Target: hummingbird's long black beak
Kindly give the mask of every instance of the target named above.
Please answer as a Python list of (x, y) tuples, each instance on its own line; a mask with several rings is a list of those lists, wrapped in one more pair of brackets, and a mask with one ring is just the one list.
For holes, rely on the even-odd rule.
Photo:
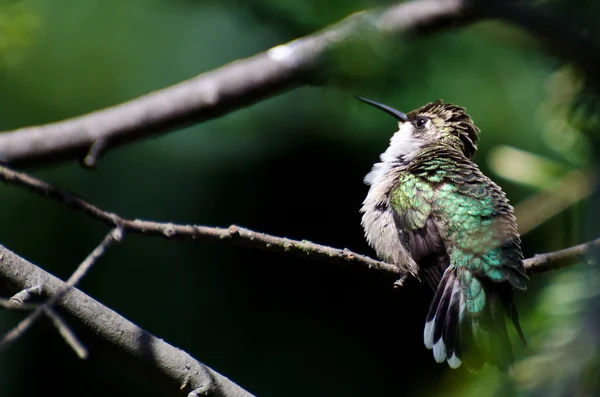
[(357, 96), (357, 99), (368, 104), (377, 108), (384, 111), (392, 116), (399, 121), (406, 122), (407, 118), (406, 114), (391, 107), (383, 104), (363, 97)]

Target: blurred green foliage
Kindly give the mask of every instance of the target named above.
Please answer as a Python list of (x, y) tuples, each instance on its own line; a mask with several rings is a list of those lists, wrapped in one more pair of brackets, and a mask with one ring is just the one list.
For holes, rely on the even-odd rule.
[[(73, 162), (32, 170), (38, 176), (85, 196), (97, 205), (127, 217), (224, 226), (235, 223), (269, 233), (310, 240), (372, 254), (363, 239), (358, 210), (367, 189), (361, 181), (396, 128), (393, 121), (355, 101), (353, 95), (365, 95), (407, 111), (439, 98), (465, 106), (482, 131), (476, 162), (505, 189), (515, 206), (527, 198), (553, 196), (553, 186), (574, 171), (593, 170), (597, 145), (591, 110), (576, 118), (578, 96), (594, 89), (561, 52), (504, 23), (488, 21), (423, 38), (382, 44), (380, 48), (352, 47), (335, 62), (343, 75), (331, 76), (327, 84), (295, 90), (207, 123), (114, 150), (101, 159), (98, 170), (88, 171)], [(109, 252), (84, 280), (81, 289), (143, 327), (186, 351), (260, 396), (341, 395), (501, 395), (510, 394), (547, 395), (535, 387), (547, 376), (535, 360), (549, 344), (559, 346), (552, 361), (568, 377), (578, 366), (561, 366), (560, 333), (584, 331), (595, 288), (581, 266), (532, 278), (530, 289), (517, 297), (530, 345), (513, 375), (507, 377), (490, 368), (477, 376), (437, 365), (421, 343), (422, 328), (431, 293), (416, 281), (400, 291), (392, 290), (390, 280), (294, 258), (216, 244), (167, 241), (128, 235), (123, 244)], [(326, 26), (360, 9), (386, 5), (377, 1), (296, 1), (105, 0), (101, 1), (27, 0), (0, 2), (0, 130), (64, 119), (139, 96)], [(0, 395), (26, 396), (59, 391), (63, 395), (157, 395), (154, 390), (99, 359), (81, 363), (48, 324), (41, 324), (0, 356)], [(0, 185), (0, 243), (60, 277), (67, 277), (107, 230), (82, 215), (18, 189)], [(597, 236), (597, 201), (593, 180), (581, 190), (587, 198), (548, 210), (545, 222), (522, 237), (525, 255), (561, 249)], [(595, 21), (598, 2), (535, 1), (576, 20), (582, 30)], [(0, 330), (8, 330), (22, 315), (0, 311)], [(592, 390), (598, 390), (598, 379), (593, 369), (585, 380)], [(597, 364), (597, 343), (589, 342), (591, 354), (585, 361)], [(571, 378), (555, 390), (575, 390)]]
[(22, 2), (11, 2), (4, 4), (0, 3), (0, 69), (14, 67), (20, 63), (20, 55), (23, 54), (23, 50), (31, 44), (39, 25), (39, 21), (36, 15), (30, 11), (28, 7)]

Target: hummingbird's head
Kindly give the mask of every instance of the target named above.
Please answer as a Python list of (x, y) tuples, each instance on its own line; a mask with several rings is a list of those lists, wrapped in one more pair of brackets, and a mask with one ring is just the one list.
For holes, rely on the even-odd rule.
[(422, 107), (405, 114), (386, 105), (364, 98), (359, 97), (360, 100), (384, 111), (396, 118), (399, 123), (399, 129), (390, 140), (390, 147), (385, 153), (396, 158), (391, 160), (397, 160), (397, 157), (414, 154), (422, 147), (432, 143), (448, 144), (461, 150), (466, 157), (471, 159), (477, 148), (476, 144), (480, 130), (475, 126), (471, 118), (466, 113), (464, 108), (448, 103), (444, 103), (440, 100), (429, 103)]

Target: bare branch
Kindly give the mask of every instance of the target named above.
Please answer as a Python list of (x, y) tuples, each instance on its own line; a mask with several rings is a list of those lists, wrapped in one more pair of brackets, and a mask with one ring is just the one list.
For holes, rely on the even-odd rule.
[(324, 30), (279, 46), (246, 59), (236, 61), (175, 85), (118, 105), (64, 121), (38, 126), (23, 128), (0, 134), (0, 160), (12, 164), (31, 164), (76, 157), (85, 158), (84, 164), (94, 166), (100, 153), (127, 142), (154, 134), (165, 133), (173, 129), (215, 118), (273, 95), (309, 83), (307, 76), (328, 69), (323, 64), (328, 53), (336, 46), (354, 39), (364, 39), (365, 32), (380, 38), (387, 37), (401, 33), (418, 32), (427, 27), (438, 29), (463, 21), (466, 17), (463, 12), (465, 0), (416, 0), (395, 6), (383, 11), (377, 10), (359, 12)]
[(61, 312), (87, 346), (94, 346), (93, 354), (103, 355), (115, 363), (140, 376), (147, 382), (173, 396), (185, 396), (195, 391), (197, 395), (225, 397), (252, 397), (252, 395), (222, 375), (200, 363), (184, 351), (174, 347), (147, 332), (75, 288), (71, 288), (65, 283), (0, 245), (0, 295), (10, 295), (26, 289), (31, 285), (41, 285), (45, 297), (55, 297), (61, 291), (67, 291), (53, 309)]
[[(199, 225), (183, 225), (150, 221), (125, 219), (116, 214), (103, 210), (75, 195), (21, 172), (16, 171), (0, 165), (0, 179), (7, 183), (25, 188), (44, 197), (48, 197), (82, 211), (86, 214), (111, 226), (121, 228), (126, 231), (138, 234), (175, 238), (203, 239), (209, 241), (226, 241), (232, 243), (261, 249), (273, 252), (287, 252), (301, 256), (310, 256), (316, 260), (339, 264), (354, 264), (371, 269), (397, 275), (400, 279), (394, 284), (399, 287), (409, 275), (400, 271), (397, 266), (373, 259), (367, 256), (355, 253), (347, 249), (340, 249), (318, 244), (305, 240), (299, 241), (258, 232), (234, 225), (227, 228), (222, 228)], [(571, 259), (580, 259), (593, 247), (600, 241), (596, 241), (566, 250), (534, 257), (524, 262), (529, 273), (536, 273), (562, 267)]]
[(21, 172), (13, 170), (5, 166), (0, 166), (0, 179), (6, 183), (27, 189), (43, 197), (49, 198), (79, 210), (93, 218), (101, 221), (110, 226), (121, 228), (125, 231), (140, 234), (176, 238), (204, 239), (215, 241), (228, 241), (276, 252), (289, 252), (305, 255), (311, 254), (318, 259), (331, 262), (360, 263), (374, 269), (391, 272), (395, 272), (396, 266), (372, 259), (363, 255), (357, 254), (347, 250), (341, 250), (305, 241), (299, 241), (273, 236), (232, 225), (228, 229), (196, 225), (181, 225), (140, 220), (131, 220), (123, 218), (116, 214), (101, 209), (70, 192), (58, 188), (48, 183)]
[(524, 264), (529, 274), (535, 274), (545, 272), (551, 270), (556, 270), (570, 265), (574, 263), (588, 263), (590, 260), (589, 256), (592, 251), (600, 249), (600, 238), (593, 241), (558, 251), (542, 254), (538, 254), (528, 259), (524, 260)]

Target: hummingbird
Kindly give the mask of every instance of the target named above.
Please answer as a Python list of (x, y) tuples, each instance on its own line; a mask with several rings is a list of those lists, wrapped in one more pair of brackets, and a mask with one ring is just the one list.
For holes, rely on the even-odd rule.
[(477, 372), (486, 362), (506, 371), (514, 358), (505, 320), (510, 319), (524, 345), (525, 340), (513, 298), (514, 289), (525, 290), (528, 278), (522, 261), (523, 257), (513, 209), (501, 188), (482, 173), (472, 158), (477, 148), (479, 130), (464, 108), (440, 100), (430, 103), (407, 114), (373, 100), (357, 97), (362, 101), (387, 113), (398, 121), (399, 130), (391, 137), (389, 146), (363, 180), (370, 187), (361, 209), (365, 237), (380, 259), (395, 265), (419, 279), (424, 279), (434, 291), (424, 327), (424, 343), (427, 349), (432, 349), (435, 360), (439, 363), (446, 361), (451, 368), (457, 368), (464, 364), (470, 371)]

